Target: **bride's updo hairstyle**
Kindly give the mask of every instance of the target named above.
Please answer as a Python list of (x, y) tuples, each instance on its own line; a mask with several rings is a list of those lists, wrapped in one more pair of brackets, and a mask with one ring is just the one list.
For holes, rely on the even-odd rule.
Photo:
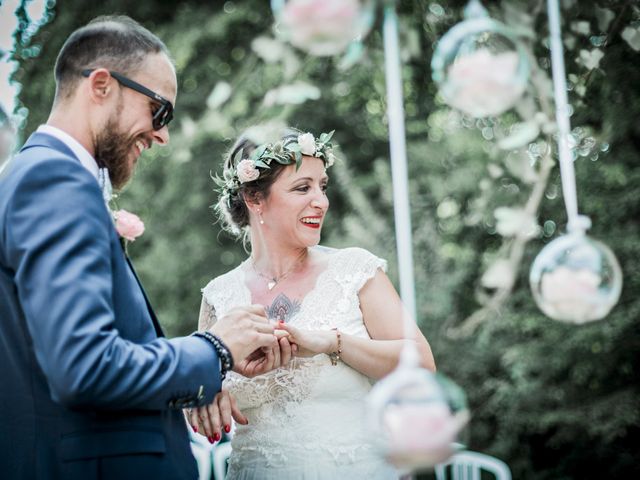
[(297, 169), (301, 164), (303, 155), (313, 156), (322, 159), (326, 167), (331, 166), (335, 160), (332, 150), (331, 138), (334, 133), (322, 134), (317, 139), (311, 134), (292, 128), (286, 128), (275, 142), (257, 144), (250, 137), (248, 130), (240, 136), (225, 157), (222, 177), (213, 178), (218, 187), (219, 199), (214, 208), (221, 222), (223, 229), (238, 237), (248, 240), (250, 221), (249, 212), (246, 202), (268, 198), (271, 187), (288, 165), (295, 164)]

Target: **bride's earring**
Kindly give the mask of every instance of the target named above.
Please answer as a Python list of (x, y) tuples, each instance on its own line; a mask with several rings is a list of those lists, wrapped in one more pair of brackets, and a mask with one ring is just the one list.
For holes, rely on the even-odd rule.
[(259, 218), (259, 222), (261, 225), (265, 225), (263, 224), (265, 223), (263, 217), (262, 219), (261, 211), (259, 208), (257, 211)]

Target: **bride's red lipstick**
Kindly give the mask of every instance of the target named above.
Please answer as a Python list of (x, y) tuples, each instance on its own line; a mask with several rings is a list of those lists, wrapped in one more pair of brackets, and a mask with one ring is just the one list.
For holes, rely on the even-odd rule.
[[(321, 224), (321, 221), (322, 217), (320, 216), (306, 216), (308, 217), (303, 217), (300, 221), (304, 226), (315, 229), (319, 229)], [(306, 223), (305, 220), (309, 220)]]

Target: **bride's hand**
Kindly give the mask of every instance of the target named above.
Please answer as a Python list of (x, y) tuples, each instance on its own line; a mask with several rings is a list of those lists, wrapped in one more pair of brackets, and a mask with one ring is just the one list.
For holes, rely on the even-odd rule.
[(185, 410), (188, 421), (194, 431), (207, 437), (210, 443), (214, 443), (220, 440), (222, 435), (222, 428), (227, 433), (231, 431), (232, 418), (238, 423), (244, 425), (248, 424), (248, 420), (238, 408), (235, 398), (226, 390), (222, 389), (216, 396), (211, 404), (202, 407)]
[(243, 361), (234, 367), (234, 371), (246, 377), (251, 378), (288, 364), (297, 347), (291, 345), (287, 337), (279, 334), (278, 347), (274, 348), (267, 347), (263, 347), (254, 351)]
[(336, 332), (332, 330), (328, 331), (317, 331), (303, 330), (282, 322), (277, 325), (277, 331), (282, 330), (287, 331), (289, 341), (293, 347), (297, 347), (297, 352), (294, 356), (303, 357), (310, 357), (322, 353), (330, 353), (337, 350), (337, 337)]

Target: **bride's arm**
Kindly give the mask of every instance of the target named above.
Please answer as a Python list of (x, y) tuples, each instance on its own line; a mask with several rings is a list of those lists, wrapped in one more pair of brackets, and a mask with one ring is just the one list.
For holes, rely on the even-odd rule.
[[(360, 307), (363, 314), (363, 320), (371, 338), (362, 338), (340, 332), (341, 353), (339, 359), (370, 378), (379, 379), (391, 372), (397, 365), (403, 345), (403, 316), (405, 309), (394, 287), (382, 270), (378, 270), (359, 292)], [(333, 331), (311, 332), (299, 330), (285, 324), (281, 328), (290, 332), (290, 341), (299, 344), (302, 353), (324, 353), (329, 354), (338, 350), (337, 332)], [(420, 356), (422, 366), (435, 372), (435, 362), (428, 342), (418, 328), (414, 326), (414, 337)]]
[(217, 319), (216, 317), (214, 308), (207, 302), (204, 296), (202, 298), (198, 322), (198, 331), (204, 331), (209, 329), (215, 324)]
[[(363, 315), (364, 323), (372, 340), (348, 336), (342, 339), (343, 346), (341, 356), (346, 363), (363, 373), (367, 370), (371, 371), (373, 378), (380, 378), (389, 373), (396, 367), (404, 341), (404, 334), (403, 315), (409, 315), (393, 285), (387, 276), (382, 270), (378, 270), (359, 292), (360, 306)], [(421, 361), (421, 366), (432, 371), (436, 369), (434, 358), (428, 342), (413, 320), (410, 316), (413, 326), (413, 334)]]

